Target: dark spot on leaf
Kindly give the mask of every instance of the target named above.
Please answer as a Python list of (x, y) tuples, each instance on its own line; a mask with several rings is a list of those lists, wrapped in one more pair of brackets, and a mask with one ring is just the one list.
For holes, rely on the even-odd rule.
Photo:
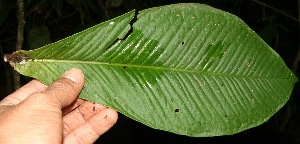
[(93, 109), (94, 113), (96, 111), (95, 107), (94, 105)]
[(182, 40), (181, 45), (184, 45), (184, 41), (183, 42)]
[(223, 82), (221, 85), (222, 86), (224, 86)]
[(171, 102), (174, 102), (174, 100), (175, 99), (171, 98)]
[(176, 112), (180, 112), (180, 109), (176, 108), (178, 109), (173, 110)]
[(123, 66), (123, 69), (126, 70), (129, 68), (127, 66)]

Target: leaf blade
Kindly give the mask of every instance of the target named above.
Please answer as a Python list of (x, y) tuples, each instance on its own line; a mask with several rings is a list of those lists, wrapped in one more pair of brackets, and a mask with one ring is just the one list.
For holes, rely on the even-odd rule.
[[(35, 59), (27, 61), (21, 66), (15, 66), (23, 74), (32, 76), (49, 84), (63, 72), (72, 67), (82, 68), (86, 76), (86, 83), (80, 97), (114, 108), (126, 115), (151, 127), (189, 136), (207, 136), (226, 135), (236, 133), (260, 124), (268, 119), (286, 102), (297, 79), (285, 65), (279, 55), (275, 52), (244, 23), (238, 18), (225, 12), (204, 5), (192, 4), (179, 4), (143, 10), (138, 16), (139, 20), (133, 25), (133, 32), (124, 40), (120, 40), (113, 44), (117, 37), (124, 37), (128, 28), (119, 35), (114, 33), (114, 39), (104, 40), (107, 44), (103, 45), (95, 40), (84, 40), (84, 47), (70, 39), (61, 41), (47, 47), (33, 51), (22, 52)], [(92, 28), (88, 32), (78, 34), (74, 39), (79, 36), (84, 37), (94, 32), (92, 37), (97, 37), (98, 31), (107, 28), (107, 25), (100, 28)], [(57, 50), (55, 54), (48, 49), (54, 49), (60, 43), (67, 46), (68, 42), (75, 46), (65, 48), (65, 52)], [(122, 27), (126, 27), (133, 16), (131, 12), (126, 16)], [(93, 45), (102, 45), (99, 49), (93, 51)], [(130, 14), (131, 18), (126, 19)]]

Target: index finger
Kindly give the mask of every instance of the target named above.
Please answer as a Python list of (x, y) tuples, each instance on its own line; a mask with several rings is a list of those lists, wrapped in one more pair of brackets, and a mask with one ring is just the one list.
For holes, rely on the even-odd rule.
[(31, 81), (14, 92), (6, 97), (1, 101), (0, 100), (0, 105), (16, 105), (23, 101), (25, 99), (30, 95), (37, 92), (41, 92), (45, 90), (47, 87), (46, 85), (42, 83), (37, 80), (33, 80)]

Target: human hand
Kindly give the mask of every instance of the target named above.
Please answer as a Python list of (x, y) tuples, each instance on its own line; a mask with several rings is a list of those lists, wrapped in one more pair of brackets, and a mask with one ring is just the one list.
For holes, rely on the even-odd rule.
[(11, 143), (45, 143), (57, 144), (60, 143), (70, 143), (74, 144), (78, 143), (85, 144), (92, 143), (100, 136), (113, 126), (117, 120), (118, 115), (115, 110), (77, 98), (84, 84), (84, 76), (80, 70), (73, 68), (68, 71), (60, 78), (47, 87), (47, 86), (36, 80), (30, 82), (15, 92), (0, 101), (0, 144)]

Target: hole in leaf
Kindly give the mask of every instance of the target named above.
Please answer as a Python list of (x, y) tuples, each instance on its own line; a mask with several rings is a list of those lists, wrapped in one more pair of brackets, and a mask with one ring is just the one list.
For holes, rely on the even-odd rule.
[(104, 50), (107, 51), (121, 39), (117, 38), (116, 38), (112, 44), (108, 47)]
[(184, 41), (183, 42), (182, 40), (181, 45), (184, 45)]
[(137, 16), (137, 12), (135, 12), (135, 14), (133, 18), (129, 23), (129, 24), (131, 27), (128, 31), (123, 37), (119, 37), (114, 40), (110, 45), (111, 46), (109, 46), (104, 50), (107, 51), (114, 45), (117, 44), (119, 40), (123, 41), (127, 39), (133, 32), (133, 28), (132, 27), (134, 23), (138, 20)]
[(176, 108), (178, 109), (173, 110), (176, 112), (180, 112), (180, 109)]
[(129, 68), (127, 66), (123, 66), (123, 69), (126, 70)]
[(132, 27), (137, 20), (138, 20), (137, 16), (137, 12), (136, 11), (134, 17), (129, 23), (131, 27), (131, 28), (124, 37), (119, 40), (126, 40), (133, 32), (133, 28)]

